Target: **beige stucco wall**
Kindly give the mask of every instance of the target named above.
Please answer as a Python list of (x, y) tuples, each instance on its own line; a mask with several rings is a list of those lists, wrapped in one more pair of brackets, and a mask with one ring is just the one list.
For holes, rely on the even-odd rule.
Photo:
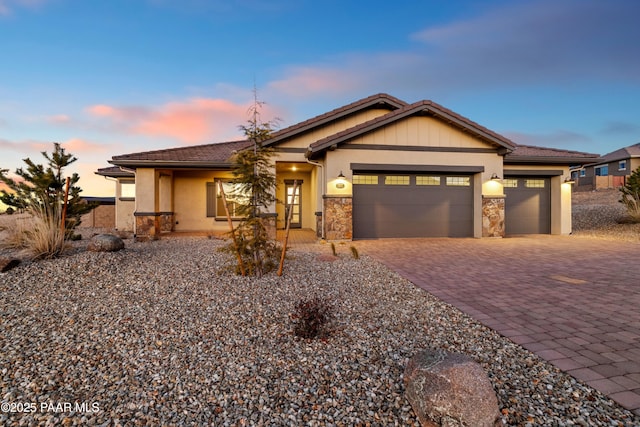
[(174, 211), (174, 231), (228, 231), (229, 228), (226, 220), (221, 221), (211, 217), (207, 217), (206, 206), (206, 192), (207, 182), (214, 182), (214, 178), (232, 178), (231, 173), (208, 171), (174, 171), (173, 176)]
[(130, 179), (119, 179), (116, 183), (116, 204), (115, 221), (116, 229), (120, 231), (133, 232), (134, 230), (134, 218), (133, 214), (135, 210), (135, 198), (131, 197), (123, 197), (122, 186), (124, 184), (131, 184), (136, 182)]

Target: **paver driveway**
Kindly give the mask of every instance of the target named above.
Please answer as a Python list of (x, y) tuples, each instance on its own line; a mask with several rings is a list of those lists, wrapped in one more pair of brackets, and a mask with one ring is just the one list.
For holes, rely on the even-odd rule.
[(640, 244), (583, 237), (557, 236), (527, 236), (501, 239), (388, 239), (354, 242), (361, 252), (373, 256), (423, 289), (451, 304), (582, 381), (607, 395), (640, 416)]

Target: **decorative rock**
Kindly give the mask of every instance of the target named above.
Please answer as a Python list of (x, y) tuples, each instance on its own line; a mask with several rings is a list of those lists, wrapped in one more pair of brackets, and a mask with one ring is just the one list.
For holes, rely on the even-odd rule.
[(19, 265), (21, 261), (19, 259), (11, 258), (0, 258), (0, 272), (4, 272), (3, 273), (12, 269)]
[(405, 369), (404, 376), (406, 395), (423, 427), (456, 426), (488, 427), (501, 425), (497, 398), (488, 377), (481, 366), (466, 355), (454, 353), (448, 353), (441, 350), (427, 350), (419, 353), (410, 359)]
[(109, 252), (118, 251), (124, 248), (124, 241), (120, 238), (116, 236), (109, 234), (100, 234), (93, 237), (92, 238), (87, 248), (89, 251), (98, 252)]

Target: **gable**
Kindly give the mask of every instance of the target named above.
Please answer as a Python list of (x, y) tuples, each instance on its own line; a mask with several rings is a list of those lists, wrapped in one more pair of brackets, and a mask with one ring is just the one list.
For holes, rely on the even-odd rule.
[(370, 109), (358, 112), (349, 116), (345, 117), (323, 124), (279, 142), (275, 144), (276, 149), (286, 149), (297, 148), (306, 151), (309, 145), (317, 141), (346, 130), (389, 113), (388, 109)]
[(436, 118), (427, 116), (412, 116), (379, 128), (350, 140), (347, 144), (366, 146), (379, 149), (385, 146), (392, 146), (397, 149), (403, 146), (409, 148), (428, 147), (450, 149), (478, 149), (495, 151), (496, 147), (470, 134), (449, 125)]

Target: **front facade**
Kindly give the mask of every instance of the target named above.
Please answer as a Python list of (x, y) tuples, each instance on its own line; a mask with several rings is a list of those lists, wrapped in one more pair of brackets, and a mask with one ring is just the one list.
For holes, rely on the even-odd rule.
[[(592, 162), (598, 157), (591, 154), (519, 145), (431, 101), (409, 104), (385, 94), (377, 94), (277, 132), (267, 143), (276, 153), (273, 166), (277, 181), (276, 197), (280, 202), (269, 208), (272, 228), (285, 228), (285, 212), (292, 211), (291, 227), (315, 230), (318, 236), (330, 240), (396, 237), (499, 237), (510, 234), (567, 234), (571, 232), (571, 187), (567, 182), (570, 167)], [(228, 230), (227, 217), (220, 196), (220, 181), (230, 191), (231, 159), (234, 152), (251, 146), (245, 141), (230, 142), (114, 156), (110, 162), (115, 167), (102, 169), (97, 173), (117, 179), (116, 201), (120, 204), (116, 227), (141, 236), (173, 231), (224, 231)], [(122, 197), (124, 187), (135, 183), (135, 197)], [(295, 183), (299, 186), (295, 198), (291, 197)], [(229, 203), (232, 217), (236, 201)]]
[(589, 191), (608, 188), (617, 188), (625, 185), (627, 177), (640, 166), (640, 143), (638, 143), (627, 147), (616, 150), (601, 157), (595, 162), (576, 169), (572, 171), (572, 176), (576, 182), (576, 191)]

